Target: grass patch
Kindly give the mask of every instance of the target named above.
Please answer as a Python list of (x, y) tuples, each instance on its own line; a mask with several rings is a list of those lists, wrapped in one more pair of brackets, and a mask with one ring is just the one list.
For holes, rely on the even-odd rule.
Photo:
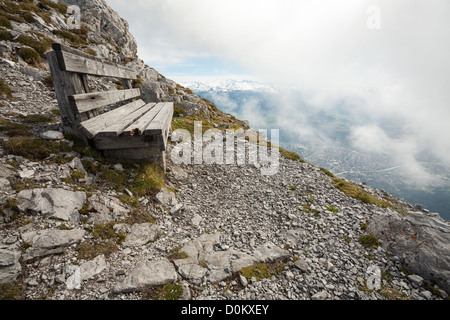
[(81, 29), (67, 30), (55, 30), (54, 29), (53, 34), (67, 41), (73, 46), (77, 48), (88, 45), (87, 35), (88, 31), (87, 27), (82, 25)]
[(67, 8), (68, 8), (66, 4), (59, 2), (60, 1), (55, 2), (48, 0), (40, 0), (40, 3), (45, 6), (50, 7), (54, 9), (63, 15), (65, 15), (67, 12)]
[(12, 29), (12, 26), (10, 20), (8, 18), (4, 16), (0, 16), (0, 26), (8, 29)]
[(292, 191), (293, 191), (297, 190), (297, 187), (295, 186), (288, 186), (288, 188)]
[(124, 169), (123, 171), (111, 170), (100, 168), (100, 178), (107, 184), (115, 190), (121, 192), (126, 188), (130, 190), (136, 197), (149, 196), (154, 196), (164, 186), (164, 170), (159, 164), (150, 162), (140, 161), (132, 162), (124, 161), (122, 164)]
[(187, 253), (183, 251), (179, 251), (181, 250), (181, 247), (174, 247), (170, 252), (167, 258), (172, 261), (175, 260), (183, 259), (187, 259), (189, 257)]
[(40, 56), (44, 56), (47, 51), (51, 48), (52, 39), (48, 38), (44, 36), (38, 40), (30, 36), (26, 35), (22, 35), (17, 38), (16, 42), (27, 46), (32, 48), (37, 52), (38, 52)]
[(30, 114), (26, 116), (22, 116), (21, 114), (20, 118), (21, 122), (27, 123), (29, 124), (42, 123), (46, 124), (55, 122), (53, 118), (53, 117), (47, 115), (39, 114)]
[(127, 217), (122, 220), (122, 223), (125, 223), (130, 225), (137, 224), (150, 223), (154, 224), (157, 220), (149, 214), (148, 211), (138, 210), (133, 210)]
[(31, 128), (25, 125), (8, 121), (4, 119), (0, 119), (0, 131), (4, 133), (6, 135), (10, 137), (25, 136), (32, 136)]
[(13, 38), (10, 32), (6, 30), (0, 30), (0, 41), (12, 41)]
[(6, 153), (15, 155), (22, 156), (30, 160), (42, 160), (48, 157), (52, 154), (57, 154), (61, 152), (67, 152), (71, 151), (70, 147), (64, 143), (43, 140), (30, 137), (14, 137), (9, 140), (1, 143)]
[(14, 283), (10, 284), (4, 284), (0, 285), (0, 300), (23, 300), (24, 298), (25, 291), (25, 287), (23, 284), (19, 283)]
[(326, 208), (327, 210), (333, 213), (335, 213), (339, 212), (339, 209), (332, 205), (327, 205)]
[(97, 52), (94, 50), (90, 48), (88, 48), (84, 50), (84, 52), (89, 54), (93, 56), (97, 56)]
[(335, 178), (335, 175), (331, 172), (328, 170), (324, 168), (319, 168), (320, 170), (328, 176), (332, 178)]
[(242, 268), (238, 273), (248, 279), (255, 277), (259, 281), (266, 278), (270, 278), (274, 275), (280, 275), (283, 270), (285, 264), (282, 262), (277, 262), (273, 263), (259, 263), (249, 267)]
[(37, 67), (39, 66), (41, 61), (39, 53), (35, 50), (31, 48), (25, 47), (23, 47), (19, 49), (18, 53), (21, 58), (28, 64), (32, 66)]
[(78, 245), (75, 249), (77, 252), (77, 260), (91, 260), (100, 255), (104, 254), (107, 258), (113, 253), (119, 251), (117, 245), (111, 242), (97, 243), (85, 242)]
[(174, 283), (169, 283), (164, 285), (151, 288), (147, 289), (142, 292), (142, 300), (164, 300), (168, 301), (179, 300), (182, 293), (183, 289), (181, 282)]
[(95, 223), (92, 232), (92, 234), (95, 239), (106, 240), (110, 240), (120, 245), (124, 242), (126, 238), (126, 234), (123, 232), (119, 232), (117, 233), (114, 229), (114, 225), (117, 223), (111, 222), (103, 224), (97, 223)]
[(9, 100), (13, 100), (13, 97), (12, 97), (10, 88), (6, 82), (2, 79), (0, 79), (0, 95), (5, 95)]
[(290, 151), (287, 150), (283, 148), (279, 147), (280, 156), (286, 159), (294, 161), (298, 161), (302, 163), (305, 163), (305, 159), (304, 161), (297, 153)]
[(361, 235), (358, 240), (358, 241), (363, 247), (368, 248), (376, 248), (380, 245), (379, 241), (377, 237), (371, 234), (367, 235)]
[(333, 186), (335, 187), (347, 195), (355, 199), (360, 200), (365, 203), (369, 204), (373, 204), (384, 208), (393, 207), (392, 205), (385, 201), (380, 200), (375, 197), (361, 188), (350, 182), (339, 178), (335, 178), (334, 181), (335, 182)]

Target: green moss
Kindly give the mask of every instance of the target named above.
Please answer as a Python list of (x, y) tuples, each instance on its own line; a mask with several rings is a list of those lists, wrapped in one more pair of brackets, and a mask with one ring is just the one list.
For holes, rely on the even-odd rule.
[(169, 283), (164, 285), (151, 288), (147, 289), (142, 292), (142, 300), (159, 300), (170, 301), (179, 300), (181, 296), (183, 289), (181, 282), (174, 283)]
[(376, 248), (380, 245), (377, 237), (371, 234), (367, 235), (361, 235), (358, 240), (361, 245), (366, 248)]
[(32, 66), (39, 66), (41, 61), (40, 56), (40, 55), (37, 51), (32, 48), (25, 47), (21, 47), (18, 52), (19, 56), (28, 64)]
[(284, 263), (280, 262), (273, 263), (259, 263), (249, 267), (242, 268), (238, 273), (248, 279), (255, 277), (259, 281), (265, 278), (270, 278), (274, 275), (278, 275), (282, 272), (284, 267)]
[(82, 172), (76, 169), (73, 169), (71, 173), (71, 177), (73, 180), (77, 180), (82, 179), (85, 177), (85, 173)]
[(0, 26), (3, 27), (4, 27), (8, 29), (12, 29), (12, 27), (11, 23), (8, 18), (4, 16), (0, 16)]
[(9, 140), (1, 142), (3, 148), (7, 154), (12, 154), (22, 156), (30, 160), (42, 160), (48, 157), (52, 154), (56, 154), (62, 152), (70, 152), (70, 147), (64, 143), (48, 141), (40, 139), (36, 139), (31, 137), (14, 137)]
[(292, 191), (294, 191), (298, 188), (295, 186), (290, 186), (288, 188)]

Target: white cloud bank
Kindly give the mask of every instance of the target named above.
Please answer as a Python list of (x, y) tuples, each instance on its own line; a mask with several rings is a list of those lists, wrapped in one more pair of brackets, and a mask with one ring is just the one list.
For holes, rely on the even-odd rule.
[[(130, 22), (131, 30), (138, 40), (140, 56), (148, 63), (181, 63), (191, 57), (214, 56), (235, 62), (265, 82), (295, 85), (303, 91), (311, 108), (330, 108), (343, 99), (355, 102), (355, 113), (369, 114), (373, 123), (365, 123), (353, 130), (353, 139), (355, 146), (371, 152), (390, 154), (396, 159), (406, 159), (412, 171), (417, 175), (428, 176), (417, 160), (419, 155), (429, 154), (450, 165), (450, 2), (446, 0), (375, 0), (371, 1), (357, 0), (336, 1), (332, 0), (188, 0), (144, 0), (130, 1), (108, 0), (109, 4)], [(366, 10), (373, 5), (380, 9), (381, 30), (368, 30), (367, 21), (371, 16)], [(389, 136), (382, 128), (384, 119), (399, 119), (403, 126), (398, 136)], [(289, 110), (287, 124), (295, 125), (297, 119), (292, 106), (274, 105), (274, 111), (284, 115)], [(299, 114), (300, 123), (306, 125), (307, 121)]]

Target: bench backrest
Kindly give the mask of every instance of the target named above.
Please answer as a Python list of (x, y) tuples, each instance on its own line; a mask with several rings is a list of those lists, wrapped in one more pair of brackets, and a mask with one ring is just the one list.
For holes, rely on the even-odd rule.
[[(97, 116), (100, 108), (138, 97), (141, 95), (140, 89), (132, 89), (132, 80), (137, 79), (137, 72), (133, 70), (106, 60), (100, 59), (91, 55), (58, 43), (54, 43), (52, 52), (47, 53), (47, 57), (52, 75), (57, 99), (64, 127), (70, 131), (76, 131), (77, 125), (81, 122)], [(111, 77), (121, 79), (124, 89), (105, 92), (91, 92), (88, 81), (88, 75)]]

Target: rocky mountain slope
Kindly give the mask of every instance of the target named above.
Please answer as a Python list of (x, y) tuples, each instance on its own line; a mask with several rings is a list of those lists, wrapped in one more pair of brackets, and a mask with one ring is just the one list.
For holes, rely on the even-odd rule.
[[(140, 71), (140, 80), (136, 82), (148, 101), (173, 101), (177, 103), (172, 127), (191, 129), (195, 120), (202, 121), (205, 128), (248, 128), (248, 123), (220, 111), (214, 104), (159, 74), (136, 57), (136, 42), (129, 32), (127, 24), (103, 0), (63, 2), (78, 5), (86, 14), (82, 16), (82, 28), (74, 30), (67, 27), (67, 6), (49, 1), (4, 1), (0, 2), (0, 87), (1, 91), (0, 120), (1, 151), (0, 168), (0, 299), (65, 299), (69, 300), (112, 299), (433, 299), (447, 299), (449, 290), (449, 224), (438, 217), (399, 201), (384, 192), (338, 178), (328, 171), (304, 162), (293, 154), (281, 149), (280, 171), (272, 176), (261, 175), (261, 164), (239, 165), (175, 165), (169, 161), (166, 175), (157, 164), (106, 159), (96, 151), (82, 145), (75, 138), (61, 134), (57, 105), (44, 55), (53, 41), (62, 42), (94, 55), (133, 67)], [(89, 85), (110, 90), (121, 84), (115, 78), (104, 81), (92, 77)]]

